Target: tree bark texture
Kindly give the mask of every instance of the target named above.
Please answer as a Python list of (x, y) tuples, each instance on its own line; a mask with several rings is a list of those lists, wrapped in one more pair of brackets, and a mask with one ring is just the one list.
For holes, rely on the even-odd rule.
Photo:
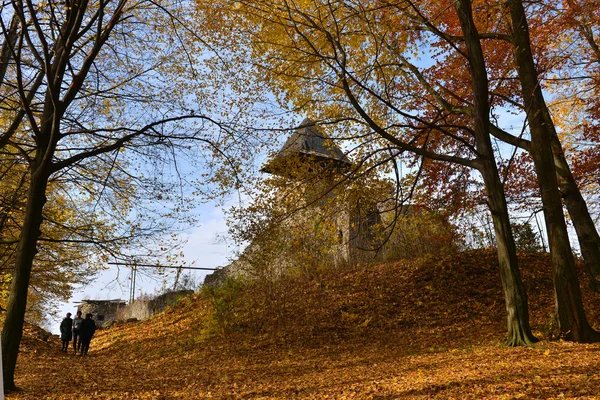
[(22, 328), (26, 311), (29, 282), (34, 258), (37, 252), (37, 241), (40, 234), (40, 229), (42, 222), (42, 213), (46, 199), (45, 195), (48, 179), (48, 174), (38, 169), (32, 171), (28, 193), (25, 216), (17, 249), (15, 267), (13, 274), (10, 294), (1, 337), (4, 387), (6, 391), (15, 390), (14, 375), (22, 334)]
[(573, 223), (578, 239), (582, 256), (584, 260), (585, 269), (589, 279), (591, 289), (600, 294), (600, 238), (594, 222), (590, 214), (586, 203), (572, 174), (569, 166), (565, 158), (563, 150), (555, 130), (551, 119), (547, 125), (551, 129), (552, 139), (552, 147), (554, 155), (554, 162), (556, 167), (559, 189), (565, 205)]
[[(57, 145), (61, 137), (60, 124), (66, 109), (76, 98), (102, 47), (107, 41), (112, 30), (120, 20), (127, 1), (121, 0), (114, 5), (114, 9), (106, 3), (101, 3), (86, 20), (89, 0), (69, 3), (64, 15), (64, 20), (51, 21), (57, 35), (52, 37), (54, 42), (39, 41), (27, 42), (29, 46), (48, 46), (39, 51), (43, 56), (43, 68), (40, 67), (40, 74), (31, 87), (32, 92), (28, 95), (24, 93), (26, 88), (21, 88), (21, 99), (23, 104), (31, 106), (34, 94), (43, 95), (38, 90), (44, 81), (46, 85), (44, 100), (41, 114), (28, 113), (28, 118), (35, 141), (35, 157), (30, 162), (30, 178), (24, 220), (17, 248), (15, 266), (6, 316), (1, 338), (4, 364), (3, 377), (6, 389), (11, 390), (15, 388), (14, 375), (26, 309), (29, 281), (39, 238), (48, 179), (52, 173), (88, 157), (115, 150), (124, 145), (133, 136), (126, 136), (109, 145), (96, 148), (67, 159), (58, 164), (52, 164)], [(77, 51), (73, 53), (74, 46), (88, 30), (97, 32), (92, 41), (93, 45), (84, 53)], [(65, 86), (65, 70), (73, 68), (72, 57), (79, 59), (83, 53), (83, 60), (78, 72), (72, 71), (72, 78)], [(21, 60), (15, 60), (16, 68), (21, 68)], [(37, 15), (28, 13), (29, 18), (36, 19)], [(44, 32), (36, 31), (38, 36), (43, 36)], [(82, 28), (83, 21), (90, 24)], [(17, 2), (15, 7), (22, 7), (21, 3)], [(8, 140), (9, 135), (0, 139)], [(110, 15), (104, 12), (112, 10)]]
[(551, 118), (543, 97), (532, 55), (528, 28), (524, 8), (520, 0), (509, 0), (513, 33), (513, 42), (519, 77), (531, 135), (531, 154), (533, 158), (542, 200), (550, 250), (555, 292), (556, 309), (561, 331), (568, 339), (580, 342), (587, 342), (600, 340), (598, 333), (591, 328), (585, 314), (573, 255), (568, 236), (557, 179), (553, 149), (551, 144), (552, 136), (548, 127)]
[(527, 294), (519, 272), (515, 245), (509, 218), (508, 210), (503, 186), (500, 179), (489, 134), (489, 89), (487, 73), (479, 36), (473, 18), (470, 0), (456, 0), (454, 5), (458, 15), (465, 40), (470, 71), (472, 79), (473, 101), (474, 108), (473, 117), (476, 149), (479, 155), (479, 169), (482, 174), (486, 190), (489, 208), (491, 212), (498, 248), (499, 267), (503, 288), (507, 313), (507, 325), (508, 331), (507, 344), (512, 346), (533, 344), (537, 340), (530, 329)]
[[(594, 222), (589, 212), (587, 205), (573, 176), (570, 167), (567, 162), (553, 122), (550, 115), (546, 113), (549, 118), (546, 125), (550, 131), (552, 148), (560, 193), (566, 206), (576, 231), (585, 266), (585, 271), (590, 281), (590, 288), (600, 294), (600, 238)], [(531, 153), (531, 142), (508, 134), (499, 134), (497, 129), (492, 129), (492, 134), (501, 140), (527, 151)]]
[(528, 301), (525, 287), (522, 281), (518, 264), (515, 245), (505, 197), (503, 193), (503, 186), (499, 177), (496, 164), (492, 162), (484, 162), (481, 171), (488, 196), (488, 204), (492, 217), (497, 245), (499, 267), (504, 295), (507, 314), (507, 326), (508, 332), (506, 344), (512, 346), (529, 345), (538, 341), (531, 331), (529, 320)]

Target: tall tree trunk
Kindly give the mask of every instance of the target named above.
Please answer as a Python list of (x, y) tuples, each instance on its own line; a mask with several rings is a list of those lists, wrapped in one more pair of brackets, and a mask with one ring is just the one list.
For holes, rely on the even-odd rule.
[(590, 327), (585, 314), (574, 259), (567, 232), (558, 185), (553, 150), (551, 144), (552, 136), (548, 128), (548, 123), (551, 119), (543, 97), (532, 55), (528, 29), (524, 8), (520, 0), (508, 0), (513, 28), (513, 42), (522, 92), (531, 134), (531, 151), (537, 175), (543, 206), (552, 263), (556, 308), (561, 331), (569, 339), (580, 342), (600, 341), (600, 335)]
[(32, 168), (26, 207), (25, 216), (17, 249), (15, 267), (12, 278), (11, 289), (1, 337), (4, 387), (8, 391), (15, 390), (14, 375), (22, 334), (22, 329), (26, 308), (30, 276), (34, 258), (37, 252), (37, 241), (40, 234), (40, 229), (42, 221), (42, 213), (46, 199), (45, 195), (48, 179), (48, 175), (44, 168)]
[(489, 88), (486, 67), (478, 33), (473, 18), (470, 0), (456, 0), (454, 4), (459, 18), (465, 41), (472, 81), (473, 101), (474, 108), (473, 115), (476, 148), (479, 155), (479, 169), (482, 174), (487, 194), (488, 203), (492, 216), (498, 249), (499, 265), (507, 312), (507, 323), (508, 331), (507, 344), (512, 346), (533, 344), (537, 340), (531, 331), (529, 323), (528, 302), (526, 293), (519, 271), (515, 245), (510, 223), (507, 205), (503, 186), (500, 179), (489, 134)]
[[(600, 294), (600, 238), (594, 222), (590, 214), (586, 203), (572, 174), (553, 123), (549, 113), (545, 113), (549, 118), (545, 126), (548, 127), (550, 136), (559, 189), (565, 206), (566, 206), (576, 231), (585, 266), (585, 270), (590, 282), (590, 288)], [(492, 129), (492, 134), (501, 140), (523, 149), (531, 153), (531, 142), (513, 136), (500, 133), (496, 129)]]
[(488, 196), (487, 199), (492, 218), (496, 238), (500, 273), (502, 282), (507, 314), (507, 323), (508, 333), (506, 344), (512, 346), (529, 345), (538, 341), (531, 331), (529, 321), (528, 300), (525, 288), (519, 271), (515, 245), (509, 218), (507, 205), (502, 185), (495, 162), (484, 161), (481, 171)]
[[(552, 149), (553, 152), (559, 190), (575, 228), (584, 262), (585, 270), (590, 282), (590, 288), (600, 294), (600, 236), (588, 209), (587, 205), (573, 176), (570, 167), (567, 162), (553, 122), (550, 116), (547, 112), (548, 120), (546, 124), (550, 132)], [(531, 153), (531, 142), (510, 135), (498, 134), (498, 130), (493, 129), (491, 134), (502, 140)]]
[(545, 124), (551, 129), (552, 141), (552, 147), (554, 155), (554, 162), (556, 167), (559, 189), (566, 207), (573, 223), (578, 239), (585, 266), (586, 272), (590, 281), (590, 288), (600, 294), (600, 238), (594, 222), (590, 214), (586, 203), (572, 174), (569, 166), (565, 158), (563, 150), (555, 130), (552, 119)]

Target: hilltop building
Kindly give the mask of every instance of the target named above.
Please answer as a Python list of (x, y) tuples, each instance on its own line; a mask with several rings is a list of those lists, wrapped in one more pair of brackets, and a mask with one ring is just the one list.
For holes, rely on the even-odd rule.
[[(306, 118), (285, 143), (277, 154), (263, 167), (262, 171), (268, 173), (280, 176), (293, 181), (310, 180), (310, 186), (306, 194), (309, 203), (313, 204), (312, 212), (318, 213), (326, 201), (335, 195), (334, 188), (341, 175), (352, 168), (352, 162), (342, 150), (316, 126), (315, 122)], [(334, 216), (338, 238), (341, 245), (337, 250), (337, 263), (342, 262), (354, 264), (373, 260), (377, 254), (364, 250), (371, 248), (374, 239), (373, 228), (381, 223), (381, 214), (376, 208), (354, 203)], [(310, 197), (318, 197), (317, 201), (311, 201)], [(361, 208), (368, 207), (367, 211)]]
[[(304, 200), (289, 225), (306, 223), (306, 230), (314, 229), (310, 222), (314, 216), (322, 214), (329, 204), (337, 195), (335, 189), (336, 184), (344, 174), (349, 172), (353, 165), (347, 155), (310, 119), (305, 119), (287, 140), (275, 156), (264, 165), (262, 172), (278, 176), (288, 181), (300, 183), (304, 194)], [(356, 264), (374, 260), (377, 256), (376, 252), (368, 251), (374, 238), (373, 228), (381, 223), (381, 215), (375, 207), (358, 204), (355, 204), (332, 214), (328, 209), (330, 236), (336, 237), (322, 257), (328, 257), (324, 261), (336, 264)], [(209, 284), (221, 282), (227, 275), (245, 274), (252, 263), (264, 249), (252, 242), (239, 258), (227, 267), (207, 277), (205, 283)], [(280, 259), (272, 263), (280, 269), (285, 269), (295, 264), (297, 260)]]
[(339, 170), (343, 171), (351, 167), (352, 163), (339, 147), (320, 130), (313, 121), (309, 119), (305, 119), (295, 131), (287, 140), (277, 154), (262, 168), (262, 172), (283, 176), (293, 180), (300, 179), (303, 177), (298, 175), (298, 163), (302, 164), (307, 168), (303, 171), (322, 173), (326, 171)]

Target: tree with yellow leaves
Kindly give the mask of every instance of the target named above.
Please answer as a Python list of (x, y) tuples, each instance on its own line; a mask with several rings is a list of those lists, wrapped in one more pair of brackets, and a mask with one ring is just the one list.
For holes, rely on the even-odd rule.
[[(564, 335), (577, 341), (594, 341), (600, 339), (586, 320), (560, 198), (561, 191), (577, 229), (582, 249), (593, 280), (598, 263), (594, 255), (600, 248), (594, 240), (586, 240), (586, 234), (598, 236), (566, 160), (543, 98), (532, 56), (527, 20), (549, 4), (542, 2), (532, 5), (530, 14), (524, 11), (522, 2), (515, 0), (505, 4), (462, 0), (451, 2), (429, 1), (417, 3), (410, 1), (333, 1), (225, 1), (198, 7), (211, 10), (204, 15), (207, 25), (226, 25), (233, 33), (227, 37), (214, 37), (214, 43), (235, 54), (238, 43), (247, 43), (235, 59), (242, 62), (246, 57), (257, 71), (257, 79), (272, 87), (281, 104), (327, 116), (330, 121), (352, 121), (366, 130), (353, 138), (367, 149), (385, 143), (399, 154), (411, 152), (438, 162), (453, 162), (466, 169), (473, 168), (481, 172), (487, 194), (486, 201), (494, 220), (509, 320), (509, 343), (520, 344), (530, 342), (525, 291), (520, 282), (502, 183), (498, 175), (490, 133), (508, 143), (530, 150), (544, 209), (553, 265), (558, 313)], [(520, 136), (507, 133), (494, 114), (507, 109), (519, 113), (524, 111), (528, 120)], [(514, 314), (521, 327), (512, 326)], [(531, 134), (531, 140), (521, 137), (526, 133)]]
[[(282, 104), (291, 104), (301, 110), (327, 117), (328, 122), (343, 121), (340, 137), (348, 141), (363, 166), (383, 165), (393, 174), (395, 160), (413, 153), (416, 159), (435, 160), (422, 164), (435, 168), (438, 164), (455, 163), (456, 175), (469, 175), (471, 170), (480, 171), (486, 190), (486, 199), (493, 217), (508, 318), (508, 343), (514, 346), (536, 342), (530, 328), (526, 294), (520, 276), (505, 197), (489, 135), (489, 89), (485, 67), (472, 68), (478, 51), (454, 45), (449, 49), (440, 51), (440, 58), (457, 63), (441, 64), (446, 68), (459, 68), (466, 75), (450, 89), (474, 102), (470, 107), (445, 101), (436, 91), (435, 77), (430, 75), (432, 69), (418, 67), (413, 60), (419, 57), (419, 45), (430, 46), (436, 40), (414, 26), (427, 27), (412, 18), (413, 5), (407, 2), (393, 3), (364, 2), (268, 1), (233, 2), (223, 1), (210, 5), (200, 4), (207, 25), (224, 26), (233, 33), (227, 38), (215, 35), (214, 43), (234, 53), (240, 42), (247, 43), (238, 53), (237, 60), (250, 59), (258, 79), (271, 87)], [(436, 15), (436, 7), (455, 22), (461, 21), (455, 27), (458, 32), (468, 28), (474, 38), (478, 36), (469, 3), (457, 2), (451, 5), (429, 4), (432, 15)], [(416, 13), (423, 8), (414, 6)]]
[[(193, 202), (185, 198), (190, 189), (179, 189), (182, 181), (188, 179), (174, 162), (186, 159), (190, 166), (199, 167), (202, 162), (213, 165), (226, 154), (232, 130), (224, 124), (212, 131), (209, 126), (218, 126), (202, 110), (204, 100), (209, 104), (213, 100), (201, 67), (202, 43), (191, 39), (196, 37), (196, 24), (187, 18), (192, 11), (187, 3), (117, 0), (42, 2), (19, 0), (0, 10), (2, 21), (12, 21), (9, 27), (3, 26), (0, 98), (2, 109), (0, 147), (11, 176), (23, 178), (2, 193), (3, 198), (16, 200), (3, 215), (13, 218), (13, 224), (5, 224), (1, 237), (14, 252), (7, 256), (12, 276), (2, 335), (5, 389), (14, 390), (14, 373), (29, 292), (36, 282), (36, 268), (59, 263), (67, 277), (76, 271), (71, 266), (106, 262), (110, 256), (120, 261), (167, 257), (178, 237), (165, 238), (165, 234), (180, 228)], [(208, 196), (210, 188), (201, 186), (214, 176), (198, 177), (198, 189)], [(235, 167), (235, 161), (230, 158), (227, 167)], [(55, 246), (60, 246), (63, 252), (55, 253)]]

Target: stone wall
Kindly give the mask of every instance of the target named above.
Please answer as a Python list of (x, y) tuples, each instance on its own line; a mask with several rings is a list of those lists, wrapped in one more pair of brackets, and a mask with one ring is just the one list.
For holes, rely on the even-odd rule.
[(119, 310), (116, 319), (118, 321), (125, 321), (133, 319), (138, 320), (143, 320), (149, 318), (151, 315), (148, 306), (149, 300), (136, 300), (131, 304)]
[(116, 316), (116, 320), (121, 321), (125, 321), (133, 319), (143, 320), (163, 311), (168, 307), (177, 304), (181, 299), (194, 293), (192, 290), (179, 290), (165, 293), (153, 299), (147, 300), (136, 300), (131, 304), (120, 309)]
[(168, 292), (157, 297), (149, 301), (148, 306), (149, 311), (151, 315), (159, 313), (163, 311), (168, 307), (176, 305), (179, 302), (185, 297), (194, 294), (194, 290), (181, 290), (175, 291)]
[(229, 265), (224, 267), (216, 270), (213, 273), (206, 275), (203, 284), (204, 285), (215, 287), (220, 285), (226, 281), (228, 274), (229, 270), (231, 269)]
[[(211, 286), (218, 286), (225, 282), (227, 278), (246, 278), (251, 279), (261, 276), (277, 277), (302, 264), (302, 260), (297, 258), (298, 254), (290, 244), (291, 235), (305, 235), (309, 240), (315, 228), (315, 221), (330, 223), (330, 235), (320, 242), (315, 243), (318, 247), (316, 252), (309, 253), (312, 258), (307, 261), (322, 265), (346, 265), (367, 264), (376, 260), (382, 254), (368, 250), (373, 247), (373, 242), (376, 235), (373, 229), (381, 223), (381, 215), (377, 209), (361, 216), (357, 209), (350, 213), (346, 209), (322, 219), (328, 210), (323, 206), (317, 205), (301, 210), (283, 224), (282, 232), (289, 226), (288, 236), (281, 236), (275, 251), (276, 255), (272, 257), (273, 245), (263, 247), (255, 241), (249, 244), (237, 260), (205, 277), (204, 285)], [(266, 240), (272, 240), (268, 235)]]
[(126, 301), (116, 300), (83, 300), (77, 310), (82, 312), (82, 317), (89, 313), (92, 314), (92, 318), (96, 323), (97, 326), (101, 328), (106, 327), (113, 323), (116, 319), (120, 309), (123, 309), (126, 305)]

